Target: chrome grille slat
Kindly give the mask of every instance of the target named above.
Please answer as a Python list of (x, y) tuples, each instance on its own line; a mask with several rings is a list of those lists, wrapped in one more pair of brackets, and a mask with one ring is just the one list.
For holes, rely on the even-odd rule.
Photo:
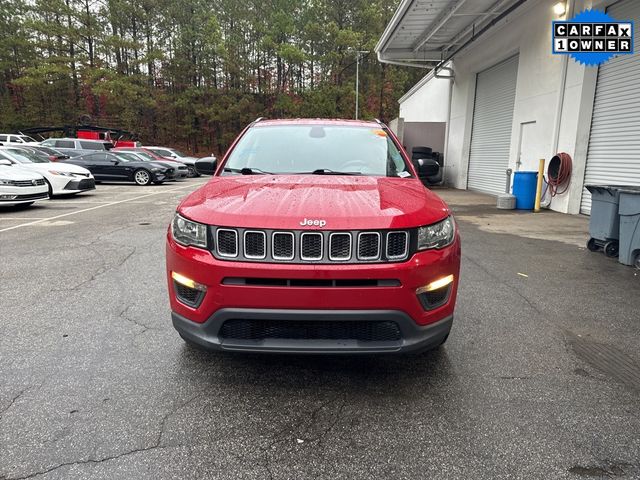
[(325, 264), (389, 263), (406, 261), (412, 253), (412, 233), (408, 230), (380, 230), (376, 231), (342, 230), (333, 231), (316, 229), (302, 230), (277, 230), (257, 228), (216, 227), (212, 225), (209, 230), (213, 246), (211, 253), (220, 260), (247, 262), (282, 263), (302, 264), (306, 263)]
[(312, 232), (305, 232), (301, 234), (301, 240), (300, 255), (301, 259), (309, 261), (320, 260), (323, 258), (323, 237), (322, 233)]
[(367, 261), (376, 260), (380, 257), (381, 237), (380, 232), (360, 232), (358, 235), (358, 247), (357, 256), (359, 260)]
[(44, 179), (37, 179), (36, 178), (35, 183), (31, 180), (15, 180), (11, 181), (10, 185), (22, 187), (26, 187), (39, 186), (46, 184), (45, 183)]
[(348, 261), (351, 257), (351, 243), (352, 241), (350, 233), (338, 232), (332, 232), (329, 236), (329, 259), (333, 261)]
[(293, 260), (295, 256), (295, 235), (291, 232), (274, 232), (272, 235), (272, 256), (274, 260), (284, 260), (286, 261)]
[(230, 229), (221, 229), (223, 228), (217, 230), (216, 235), (216, 246), (219, 256), (232, 258), (238, 256), (238, 234), (236, 230)]
[(401, 231), (387, 232), (386, 251), (386, 257), (391, 260), (400, 260), (406, 258), (408, 251), (408, 236), (407, 232)]
[(244, 232), (244, 256), (251, 259), (262, 259), (266, 258), (266, 235), (264, 231), (248, 230)]

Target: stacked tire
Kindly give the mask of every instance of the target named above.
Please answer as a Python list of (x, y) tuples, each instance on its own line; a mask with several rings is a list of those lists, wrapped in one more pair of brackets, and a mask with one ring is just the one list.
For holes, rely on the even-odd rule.
[(426, 185), (434, 185), (442, 183), (442, 157), (440, 153), (433, 151), (431, 147), (423, 146), (417, 146), (412, 148), (412, 161), (416, 167), (419, 173), (421, 181)]

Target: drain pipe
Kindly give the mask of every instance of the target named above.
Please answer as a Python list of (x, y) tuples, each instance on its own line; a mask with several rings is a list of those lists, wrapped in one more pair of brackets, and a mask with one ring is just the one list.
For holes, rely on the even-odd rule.
[(453, 88), (455, 81), (455, 74), (450, 62), (447, 66), (441, 67), (441, 70), (448, 70), (451, 74), (448, 76), (438, 76), (437, 71), (433, 74), (437, 78), (449, 80), (449, 97), (447, 105), (447, 120), (445, 130), (445, 134), (443, 154), (444, 158), (442, 164), (443, 172), (441, 185), (447, 184), (448, 160), (448, 155), (449, 139), (451, 116), (451, 108), (453, 92)]
[[(565, 94), (569, 56), (570, 55), (563, 55), (562, 62), (560, 84), (557, 107), (554, 122), (554, 133), (551, 156), (556, 155), (559, 145), (559, 140), (561, 120), (563, 110), (563, 106)], [(565, 19), (572, 18), (575, 5), (575, 0), (567, 0), (569, 5)]]

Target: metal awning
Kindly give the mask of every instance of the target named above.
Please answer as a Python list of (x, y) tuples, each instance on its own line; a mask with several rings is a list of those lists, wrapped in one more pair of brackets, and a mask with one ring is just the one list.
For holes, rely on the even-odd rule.
[(395, 64), (423, 67), (432, 67), (449, 60), (454, 54), (492, 26), (500, 19), (512, 12), (527, 0), (403, 0), (384, 32), (375, 49), (381, 62)]

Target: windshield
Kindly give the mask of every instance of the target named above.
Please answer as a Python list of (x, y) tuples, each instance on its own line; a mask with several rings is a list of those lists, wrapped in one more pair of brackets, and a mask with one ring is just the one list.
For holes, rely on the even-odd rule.
[(248, 169), (252, 173), (294, 174), (315, 173), (401, 177), (410, 177), (411, 173), (398, 149), (388, 134), (383, 130), (375, 128), (359, 126), (328, 125), (280, 125), (251, 128), (240, 140), (230, 155), (224, 169), (223, 175), (242, 173), (241, 169)]
[(14, 160), (20, 163), (50, 163), (48, 159), (39, 156), (33, 153), (22, 150), (12, 149), (8, 149), (7, 151), (11, 156)]
[(151, 155), (145, 152), (136, 151), (135, 153), (141, 160), (146, 161), (155, 161), (155, 158)]
[(126, 152), (114, 152), (114, 155), (116, 155), (118, 159), (125, 162), (132, 161), (137, 161), (139, 160), (135, 154)]

